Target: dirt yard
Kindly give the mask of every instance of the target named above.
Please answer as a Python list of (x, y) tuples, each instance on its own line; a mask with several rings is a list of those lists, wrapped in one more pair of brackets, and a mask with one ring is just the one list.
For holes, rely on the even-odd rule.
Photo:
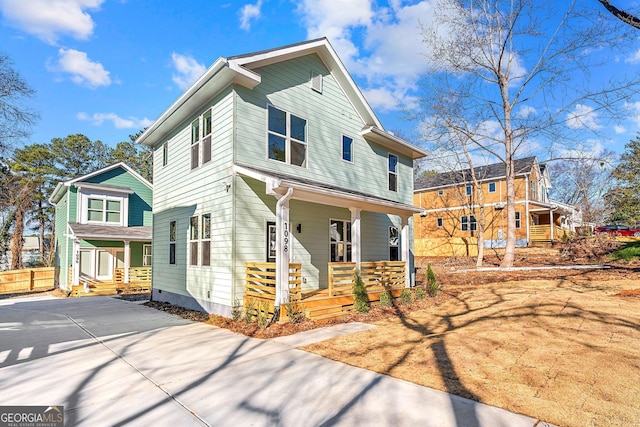
[[(375, 329), (311, 345), (303, 349), (343, 362), (462, 396), (562, 426), (639, 426), (640, 421), (640, 265), (622, 265), (608, 270), (534, 270), (526, 272), (455, 272), (466, 267), (453, 259), (433, 266), (447, 298), (443, 303), (377, 321)], [(567, 264), (546, 253), (541, 252), (539, 264)], [(528, 264), (535, 263), (535, 256), (527, 256)]]

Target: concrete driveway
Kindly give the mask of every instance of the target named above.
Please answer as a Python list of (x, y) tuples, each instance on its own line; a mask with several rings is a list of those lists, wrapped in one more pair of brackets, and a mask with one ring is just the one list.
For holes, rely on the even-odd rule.
[(365, 426), (533, 426), (537, 420), (330, 360), (299, 350), (295, 346), (367, 326), (360, 324), (344, 325), (276, 340), (252, 339), (211, 326), (181, 319), (138, 304), (109, 297), (72, 299), (34, 298), (0, 300), (0, 405), (63, 405), (66, 426), (191, 426), (319, 426), (324, 425)]

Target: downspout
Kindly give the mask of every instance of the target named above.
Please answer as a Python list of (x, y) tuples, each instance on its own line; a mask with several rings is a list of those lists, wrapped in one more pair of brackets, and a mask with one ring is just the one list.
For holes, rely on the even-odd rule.
[(525, 173), (525, 202), (526, 232), (527, 246), (531, 245), (530, 230), (530, 225), (531, 221), (529, 217), (530, 215), (530, 210), (529, 201), (530, 197), (529, 180), (529, 175)]
[(280, 312), (280, 306), (282, 302), (288, 302), (289, 298), (288, 292), (289, 266), (289, 229), (288, 225), (289, 221), (288, 203), (293, 194), (293, 188), (289, 187), (286, 193), (277, 200), (276, 207), (276, 285), (274, 307), (274, 314), (267, 326), (271, 325), (279, 318)]

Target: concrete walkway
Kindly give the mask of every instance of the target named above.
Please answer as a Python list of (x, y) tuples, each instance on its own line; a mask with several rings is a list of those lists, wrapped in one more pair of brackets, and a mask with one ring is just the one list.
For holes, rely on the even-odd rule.
[(66, 426), (301, 426), (452, 426), (533, 427), (537, 420), (333, 361), (299, 350), (294, 347), (371, 326), (360, 324), (343, 325), (273, 340), (252, 339), (218, 328), (181, 319), (138, 304), (109, 297), (75, 299), (31, 298), (0, 301), (0, 405), (63, 405)]

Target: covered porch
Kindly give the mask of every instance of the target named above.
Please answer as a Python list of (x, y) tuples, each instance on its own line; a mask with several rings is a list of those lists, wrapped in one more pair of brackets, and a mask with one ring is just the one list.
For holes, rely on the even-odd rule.
[[(283, 318), (285, 306), (291, 302), (300, 303), (309, 317), (316, 318), (343, 315), (353, 303), (352, 288), (354, 270), (359, 270), (366, 285), (370, 301), (375, 303), (385, 288), (397, 295), (405, 288), (411, 286), (411, 260), (410, 218), (422, 210), (412, 205), (272, 172), (236, 165), (233, 172), (237, 175), (264, 183), (264, 194), (275, 198), (275, 220), (273, 224), (273, 243), (268, 241), (269, 262), (252, 261), (245, 263), (244, 303), (252, 298), (269, 305), (269, 311)], [(293, 200), (304, 203), (305, 209), (314, 214), (314, 227), (304, 228), (312, 234), (302, 234), (301, 223), (290, 225), (290, 210), (294, 216), (303, 205), (289, 203)], [(348, 214), (348, 218), (338, 217), (321, 207), (329, 207)], [(310, 284), (301, 272), (305, 271), (317, 273)], [(294, 244), (303, 255), (299, 258), (292, 256)]]
[(575, 227), (581, 225), (581, 220), (579, 213), (575, 207), (559, 203), (551, 202), (553, 203), (531, 203), (528, 210), (529, 218), (527, 225), (528, 240), (531, 245), (549, 245), (572, 237), (575, 233)]
[(151, 227), (128, 227), (71, 223), (69, 227), (69, 237), (73, 244), (72, 261), (70, 266), (69, 283), (72, 295), (88, 294), (99, 295), (114, 294), (126, 291), (149, 291), (151, 287)]

